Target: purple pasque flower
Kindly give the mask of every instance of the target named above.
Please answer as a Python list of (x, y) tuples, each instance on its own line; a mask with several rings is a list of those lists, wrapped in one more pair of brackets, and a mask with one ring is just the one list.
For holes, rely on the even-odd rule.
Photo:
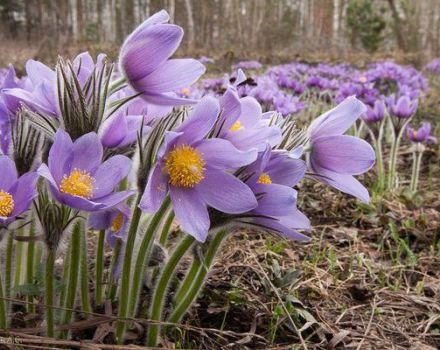
[(406, 132), (407, 130), (407, 136), (409, 140), (415, 143), (420, 143), (424, 142), (433, 143), (437, 143), (437, 138), (431, 135), (431, 124), (428, 122), (423, 122), (419, 128), (417, 129), (408, 126)]
[(54, 197), (60, 202), (73, 208), (90, 212), (112, 208), (132, 195), (132, 191), (113, 192), (115, 188), (128, 174), (131, 167), (131, 162), (127, 157), (119, 155), (110, 158), (102, 164), (103, 150), (102, 145), (97, 134), (93, 132), (85, 135), (72, 142), (71, 137), (61, 128), (54, 136), (54, 142), (49, 152), (48, 165), (42, 164), (38, 170), (39, 175), (45, 178)]
[(375, 159), (375, 153), (372, 147), (365, 141), (359, 138), (347, 135), (343, 135), (362, 114), (366, 112), (366, 106), (360, 101), (353, 96), (347, 98), (333, 109), (325, 113), (313, 121), (308, 130), (309, 141), (311, 150), (309, 156), (309, 166), (314, 173), (316, 179), (343, 192), (350, 194), (360, 199), (365, 202), (369, 202), (369, 195), (367, 189), (357, 180), (352, 176), (361, 174), (367, 171), (374, 165)]
[(144, 93), (140, 96), (148, 102), (159, 105), (185, 105), (192, 101), (177, 96), (174, 92), (191, 85), (205, 72), (205, 68), (199, 61), (192, 59), (169, 59), (179, 46), (183, 36), (183, 29), (176, 25), (168, 24), (169, 16), (163, 9), (146, 20), (129, 35), (121, 47), (119, 58), (120, 71), (134, 90)]
[(409, 96), (403, 95), (396, 99), (389, 98), (388, 101), (390, 105), (389, 108), (390, 114), (400, 119), (407, 119), (411, 117), (416, 113), (418, 106), (418, 100), (416, 99), (411, 100)]
[(261, 106), (256, 99), (250, 96), (239, 98), (233, 88), (229, 88), (221, 98), (220, 103), (221, 112), (218, 124), (221, 127), (217, 137), (230, 141), (238, 150), (247, 151), (251, 149), (255, 149), (259, 152), (264, 151), (267, 142), (272, 146), (277, 145), (281, 140), (281, 131), (278, 126), (270, 125), (270, 119), (264, 119)]
[(272, 151), (270, 145), (267, 145), (265, 151), (259, 154), (258, 159), (252, 164), (246, 168), (246, 174), (250, 175), (246, 183), (252, 190), (256, 196), (258, 201), (258, 206), (247, 215), (253, 223), (267, 229), (296, 240), (308, 240), (309, 238), (296, 231), (299, 229), (310, 230), (310, 220), (296, 207), (297, 199), (297, 192), (293, 187), (304, 177), (307, 167), (304, 161), (291, 157), (287, 152), (279, 151)]
[(22, 86), (3, 90), (3, 93), (11, 99), (16, 99), (16, 103), (22, 103), (32, 110), (39, 112), (55, 117), (59, 115), (57, 94), (56, 89), (56, 73), (47, 66), (40, 62), (33, 60), (27, 60), (26, 67), (27, 78), (23, 81)]
[(38, 196), (38, 192), (36, 190), (36, 184), (38, 177), (37, 173), (33, 172), (24, 173), (20, 178), (18, 176), (15, 164), (8, 156), (0, 156), (0, 167), (2, 174), (0, 177), (0, 227), (6, 227), (16, 219), (21, 214), (29, 208), (34, 198)]
[(250, 188), (229, 172), (233, 170), (251, 163), (256, 159), (257, 154), (256, 150), (241, 151), (236, 148), (227, 140), (215, 138), (209, 139), (204, 139), (214, 126), (220, 111), (219, 103), (215, 98), (205, 97), (196, 106), (188, 118), (176, 130), (165, 135), (165, 140), (158, 152), (156, 164), (152, 170), (144, 193), (140, 203), (140, 208), (145, 211), (152, 212), (157, 211), (169, 192), (175, 214), (183, 230), (201, 242), (205, 241), (210, 225), (208, 206), (225, 213), (236, 214), (251, 210), (257, 206), (257, 201)]
[(383, 120), (385, 116), (385, 103), (381, 100), (376, 100), (373, 108), (367, 106), (367, 112), (362, 115), (362, 119), (367, 123), (369, 124), (376, 123)]
[(89, 224), (93, 229), (98, 230), (106, 230), (106, 240), (108, 244), (112, 247), (114, 247), (118, 239), (125, 241), (128, 227), (129, 220), (131, 215), (131, 210), (125, 203), (121, 203), (116, 206), (110, 209), (91, 213), (89, 217)]

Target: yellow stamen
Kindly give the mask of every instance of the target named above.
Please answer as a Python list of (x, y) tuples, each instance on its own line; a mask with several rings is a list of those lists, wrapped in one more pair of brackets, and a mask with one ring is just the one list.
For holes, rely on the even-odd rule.
[(272, 181), (269, 175), (270, 174), (265, 173), (262, 173), (259, 177), (259, 178), (257, 182), (257, 183), (262, 184), (272, 184)]
[(60, 188), (60, 192), (88, 199), (91, 198), (93, 191), (93, 184), (95, 180), (90, 174), (85, 171), (77, 169), (74, 169), (69, 176), (64, 175), (61, 181)]
[(183, 88), (181, 91), (183, 95), (188, 96), (189, 96), (191, 92), (189, 88)]
[(113, 220), (112, 224), (111, 229), (113, 232), (118, 232), (122, 227), (124, 219), (122, 213), (119, 213)]
[(367, 78), (365, 76), (361, 76), (359, 79), (360, 82), (362, 83), (366, 83), (367, 82)]
[(243, 127), (243, 126), (241, 122), (240, 121), (236, 121), (232, 126), (230, 129), (230, 131), (238, 131), (244, 128)]
[(204, 179), (205, 163), (201, 153), (196, 149), (187, 145), (181, 145), (172, 150), (168, 155), (165, 162), (165, 168), (169, 175), (171, 185), (179, 187), (189, 188), (193, 187), (199, 183)]
[(14, 201), (12, 195), (7, 192), (0, 190), (0, 217), (8, 217), (13, 211), (15, 206)]

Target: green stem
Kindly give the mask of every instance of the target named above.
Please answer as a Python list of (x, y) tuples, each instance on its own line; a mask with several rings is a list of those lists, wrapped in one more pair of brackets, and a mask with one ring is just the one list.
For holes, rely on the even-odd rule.
[(176, 306), (169, 317), (168, 322), (173, 323), (179, 322), (186, 313), (190, 306), (196, 298), (203, 287), (203, 283), (209, 270), (220, 247), (222, 242), (226, 235), (226, 230), (222, 230), (215, 235), (210, 242), (206, 253), (204, 259), (203, 263), (198, 270), (198, 272), (186, 294), (182, 296), (181, 300), (176, 300)]
[(418, 187), (419, 177), (421, 166), (421, 159), (422, 161), (423, 152), (419, 151), (415, 151), (413, 157), (414, 155), (413, 164), (413, 177), (411, 181), (411, 191), (416, 192)]
[(0, 329), (6, 329), (7, 323), (6, 319), (8, 318), (6, 316), (7, 312), (5, 302), (3, 299), (4, 295), (3, 291), (3, 287), (1, 275), (0, 276)]
[[(23, 251), (24, 247), (24, 242), (16, 242), (15, 264), (15, 266), (14, 288), (16, 288), (21, 284), (22, 270)], [(22, 232), (21, 228), (19, 231), (19, 236), (21, 236)]]
[(139, 207), (141, 196), (140, 194), (136, 199), (135, 206), (127, 238), (123, 263), (119, 298), (118, 315), (120, 319), (117, 323), (116, 328), (116, 339), (119, 344), (123, 344), (126, 325), (125, 319), (128, 315), (129, 308), (128, 307), (129, 299), (128, 301), (131, 275), (131, 258), (133, 253), (137, 231), (142, 213)]
[(65, 284), (64, 288), (62, 288), (60, 295), (59, 302), (60, 300), (60, 305), (61, 307), (65, 306), (63, 304), (65, 300), (67, 291), (67, 282), (69, 278), (69, 270), (71, 254), (72, 244), (72, 240), (70, 240), (68, 246), (68, 248), (66, 252), (65, 257), (63, 261), (63, 280)]
[[(72, 315), (72, 310), (74, 307), (76, 294), (77, 290), (80, 260), (81, 236), (81, 224), (78, 220), (74, 226), (72, 234), (70, 249), (70, 260), (67, 283), (66, 286), (66, 294), (65, 299), (63, 302), (63, 307), (67, 310), (64, 310), (62, 317), (62, 324), (66, 324), (70, 322)], [(67, 336), (67, 332), (63, 332), (63, 337)]]
[(95, 299), (96, 305), (101, 305), (103, 302), (103, 281), (104, 259), (104, 248), (105, 234), (105, 230), (100, 230), (98, 236), (98, 242), (96, 250), (95, 274), (96, 287), (95, 292)]
[(113, 273), (119, 260), (121, 257), (122, 240), (118, 239), (113, 250), (112, 258), (108, 274), (108, 278), (109, 282), (107, 286), (107, 299), (111, 300), (112, 302), (114, 301), (116, 297), (118, 284), (117, 283), (117, 279), (115, 279)]
[(159, 241), (162, 246), (165, 246), (170, 230), (172, 224), (174, 219), (174, 212), (171, 210), (167, 217), (167, 218), (163, 226)]
[[(10, 297), (11, 295), (11, 288), (12, 270), (12, 266), (13, 252), (14, 248), (13, 241), (14, 234), (13, 231), (10, 231), (8, 236), (6, 252), (5, 273), (5, 293), (6, 297)], [(8, 309), (8, 301), (6, 304)]]
[[(153, 295), (150, 316), (147, 318), (154, 321), (160, 321), (162, 316), (163, 304), (167, 296), (167, 289), (173, 275), (178, 264), (184, 255), (194, 242), (194, 237), (187, 235), (185, 237), (175, 249), (169, 260), (165, 266), (157, 282)], [(148, 331), (147, 346), (155, 347), (157, 343), (157, 338), (160, 331), (160, 324), (150, 324)]]
[(175, 304), (182, 299), (184, 295), (186, 295), (192, 283), (196, 277), (198, 273), (198, 272), (202, 265), (202, 261), (199, 257), (195, 256), (193, 259), (191, 266), (186, 275), (179, 288), (178, 289), (174, 298)]
[(81, 276), (80, 282), (81, 286), (80, 286), (82, 306), (82, 310), (86, 313), (84, 317), (88, 317), (88, 315), (92, 310), (90, 303), (89, 290), (89, 282), (88, 265), (87, 236), (87, 232), (84, 221), (80, 220), (81, 230), (81, 249), (80, 260), (81, 272), (80, 276)]
[[(34, 280), (34, 264), (35, 242), (31, 239), (28, 243), (26, 261), (26, 283), (29, 285), (33, 284)], [(35, 307), (33, 303), (33, 296), (29, 295), (27, 298), (28, 303), (27, 308), (28, 313), (35, 313)], [(31, 222), (29, 232), (29, 237), (35, 237), (35, 221), (33, 216), (31, 216)]]
[(54, 267), (55, 263), (56, 251), (48, 249), (47, 254), (46, 266), (45, 273), (45, 293), (46, 315), (46, 335), (49, 337), (54, 337), (54, 312), (53, 308), (54, 302)]
[(153, 216), (150, 221), (141, 243), (138, 253), (135, 265), (133, 277), (133, 282), (130, 295), (129, 312), (129, 316), (135, 316), (137, 311), (143, 279), (145, 275), (145, 269), (147, 265), (149, 255), (155, 234), (168, 208), (170, 202), (169, 197), (167, 197), (157, 212)]

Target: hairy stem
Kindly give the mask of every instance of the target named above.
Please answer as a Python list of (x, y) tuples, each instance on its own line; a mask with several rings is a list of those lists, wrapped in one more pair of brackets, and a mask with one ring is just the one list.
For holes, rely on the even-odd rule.
[(54, 312), (53, 308), (54, 302), (54, 272), (55, 258), (56, 254), (55, 250), (48, 249), (47, 253), (45, 275), (45, 293), (46, 315), (46, 335), (49, 337), (54, 337)]
[[(26, 283), (29, 285), (33, 284), (34, 280), (34, 264), (35, 242), (31, 239), (28, 243), (27, 251), (26, 264)], [(35, 307), (33, 303), (33, 296), (30, 295), (26, 297), (28, 302), (27, 308), (28, 313), (35, 313)], [(35, 237), (35, 221), (33, 217), (31, 217), (31, 222), (29, 232), (29, 237)]]
[(80, 265), (81, 271), (81, 279), (80, 281), (81, 285), (80, 287), (81, 293), (82, 311), (86, 312), (85, 316), (88, 317), (87, 313), (91, 313), (92, 309), (90, 304), (89, 287), (88, 261), (87, 240), (87, 232), (85, 223), (80, 219), (81, 243)]
[(100, 230), (98, 236), (98, 242), (96, 250), (95, 273), (95, 281), (96, 285), (95, 292), (95, 299), (96, 305), (101, 305), (103, 302), (103, 281), (104, 259), (104, 248), (105, 234), (105, 230)]
[[(194, 242), (194, 237), (187, 235), (175, 249), (169, 260), (164, 267), (154, 289), (150, 314), (148, 318), (153, 321), (161, 321), (164, 301), (166, 300), (168, 287), (177, 266), (181, 259)], [(147, 346), (155, 347), (157, 343), (157, 338), (160, 331), (160, 325), (156, 324), (150, 324), (148, 331)]]

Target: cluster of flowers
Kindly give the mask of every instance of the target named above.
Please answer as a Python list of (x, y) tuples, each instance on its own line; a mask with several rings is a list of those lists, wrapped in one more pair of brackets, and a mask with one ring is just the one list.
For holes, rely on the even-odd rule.
[[(318, 98), (327, 100), (330, 104), (339, 103), (349, 96), (355, 96), (372, 108), (377, 100), (384, 101), (388, 98), (392, 97), (398, 101), (400, 97), (407, 96), (412, 100), (417, 100), (427, 89), (427, 80), (422, 73), (410, 66), (404, 66), (388, 61), (371, 64), (366, 70), (361, 70), (347, 64), (330, 65), (326, 64), (311, 65), (303, 63), (295, 63), (273, 66), (262, 73), (255, 72), (251, 79), (244, 81), (237, 89), (240, 96), (254, 96), (267, 110), (275, 110), (286, 116), (290, 114), (297, 113), (314, 104)], [(235, 72), (237, 68), (250, 69), (260, 69), (262, 65), (254, 61), (245, 61), (233, 66), (234, 73), (220, 78), (212, 78), (203, 80), (189, 90), (185, 90), (183, 95), (199, 97), (209, 94), (217, 95), (222, 94), (229, 81), (237, 79)]]
[[(9, 68), (1, 81), (0, 118), (2, 144), (0, 190), (0, 227), (13, 237), (15, 221), (37, 217), (47, 247), (46, 272), (47, 335), (54, 336), (54, 315), (51, 306), (55, 305), (52, 277), (54, 258), (61, 235), (73, 224), (67, 292), (60, 305), (68, 308), (74, 306), (76, 291), (75, 275), (81, 265), (81, 276), (87, 276), (87, 263), (78, 264), (78, 249), (82, 250), (81, 259), (87, 258), (87, 250), (75, 237), (89, 232), (83, 217), (88, 217), (88, 226), (100, 233), (115, 250), (115, 264), (107, 296), (113, 300), (119, 287), (117, 337), (119, 343), (124, 340), (125, 318), (137, 315), (145, 270), (160, 228), (160, 244), (164, 248), (169, 246), (169, 239), (176, 247), (152, 288), (147, 319), (175, 322), (181, 318), (194, 300), (223, 237), (237, 228), (250, 227), (300, 240), (309, 238), (299, 231), (310, 232), (310, 221), (297, 207), (297, 184), (308, 173), (315, 179), (365, 201), (369, 200), (368, 190), (353, 176), (367, 172), (375, 162), (374, 150), (365, 140), (344, 134), (367, 109), (354, 95), (343, 99), (339, 105), (315, 119), (306, 132), (297, 130), (291, 117), (284, 118), (272, 112), (264, 113), (261, 105), (253, 95), (241, 97), (245, 77), (240, 75), (218, 96), (206, 96), (199, 100), (180, 96), (178, 92), (191, 86), (204, 72), (204, 66), (194, 59), (170, 59), (182, 40), (183, 31), (178, 25), (168, 24), (169, 16), (164, 10), (148, 19), (127, 38), (120, 51), (117, 72), (103, 54), (95, 62), (88, 53), (79, 54), (72, 62), (60, 59), (54, 70), (37, 61), (29, 60), (26, 65), (27, 76), (17, 80), (13, 67)], [(170, 300), (168, 287), (182, 257), (196, 241), (203, 243), (186, 278), (181, 282), (181, 289), (165, 314), (163, 306)], [(96, 256), (95, 305), (102, 303), (103, 267), (103, 245), (99, 244)], [(81, 301), (84, 312), (90, 309), (87, 277), (81, 277)], [(167, 237), (174, 214), (182, 232), (180, 244)], [(148, 346), (156, 346), (159, 324), (151, 324), (148, 330)], [(145, 212), (152, 214), (145, 232), (141, 223)], [(64, 323), (70, 322), (71, 313), (64, 313), (61, 318)], [(199, 257), (206, 253), (202, 265)], [(2, 318), (0, 328), (8, 321)]]

